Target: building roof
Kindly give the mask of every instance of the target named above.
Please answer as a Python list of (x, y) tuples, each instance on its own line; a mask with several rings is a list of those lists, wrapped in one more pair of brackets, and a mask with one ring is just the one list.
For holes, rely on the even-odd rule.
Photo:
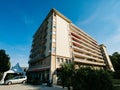
[(54, 8), (52, 8), (50, 12), (53, 12), (67, 21), (67, 22), (72, 23), (72, 21), (70, 20), (65, 16), (58, 11)]

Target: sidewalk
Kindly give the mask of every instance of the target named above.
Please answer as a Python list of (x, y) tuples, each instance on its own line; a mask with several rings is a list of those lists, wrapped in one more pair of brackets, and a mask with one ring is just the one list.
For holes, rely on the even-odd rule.
[(41, 89), (42, 90), (67, 90), (66, 86), (64, 89), (60, 86), (56, 85), (53, 85), (53, 87), (49, 87), (45, 85), (40, 85)]

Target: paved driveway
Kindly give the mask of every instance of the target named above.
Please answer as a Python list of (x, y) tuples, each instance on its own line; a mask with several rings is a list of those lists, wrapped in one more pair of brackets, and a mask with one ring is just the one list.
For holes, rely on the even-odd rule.
[(37, 86), (27, 85), (19, 84), (15, 84), (13, 85), (0, 85), (0, 90), (41, 90), (40, 87), (41, 86)]
[(15, 84), (13, 85), (0, 85), (0, 90), (68, 90), (65, 88), (66, 89), (62, 89), (62, 87), (58, 86), (48, 87), (45, 85), (30, 85), (24, 84), (26, 85), (20, 84)]
[(64, 89), (60, 86), (47, 87), (46, 85), (41, 85), (41, 90), (67, 90), (67, 88), (64, 88)]

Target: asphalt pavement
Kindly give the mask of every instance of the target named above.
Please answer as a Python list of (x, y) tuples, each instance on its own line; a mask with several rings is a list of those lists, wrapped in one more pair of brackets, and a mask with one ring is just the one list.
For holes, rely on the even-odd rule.
[(44, 85), (35, 85), (21, 84), (15, 84), (11, 85), (0, 85), (0, 90), (66, 90), (68, 89), (66, 88), (63, 89), (61, 86), (55, 85), (53, 87), (49, 87), (43, 84)]

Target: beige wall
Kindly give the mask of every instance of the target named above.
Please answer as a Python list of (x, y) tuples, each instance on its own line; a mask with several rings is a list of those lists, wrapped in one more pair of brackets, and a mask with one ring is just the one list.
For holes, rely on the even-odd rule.
[(56, 16), (56, 21), (57, 19), (56, 24), (57, 22), (56, 26), (57, 24), (56, 28), (57, 32), (56, 30), (56, 55), (65, 56), (66, 57), (70, 57), (70, 51), (69, 38), (68, 37), (69, 33), (68, 29), (69, 27), (69, 23), (67, 22), (63, 19), (57, 15)]

